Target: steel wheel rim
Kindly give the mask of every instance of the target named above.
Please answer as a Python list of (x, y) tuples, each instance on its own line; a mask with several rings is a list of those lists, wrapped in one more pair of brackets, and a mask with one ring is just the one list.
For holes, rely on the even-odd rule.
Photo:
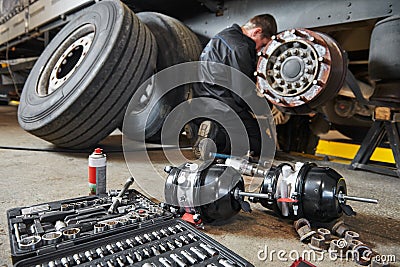
[(37, 95), (44, 97), (52, 94), (65, 84), (77, 70), (83, 62), (90, 50), (92, 46), (95, 35), (95, 27), (91, 24), (86, 24), (75, 30), (59, 47), (52, 55), (45, 66), (40, 76), (36, 90)]

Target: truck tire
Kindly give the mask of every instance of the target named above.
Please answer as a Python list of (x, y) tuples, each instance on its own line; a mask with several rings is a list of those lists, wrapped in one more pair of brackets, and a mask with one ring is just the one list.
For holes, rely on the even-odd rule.
[(392, 16), (377, 22), (372, 32), (371, 39), (369, 57), (369, 72), (371, 79), (376, 81), (385, 80), (400, 80), (400, 45), (399, 47), (400, 39), (400, 16)]
[[(157, 72), (166, 68), (180, 63), (197, 60), (202, 50), (200, 42), (196, 35), (181, 22), (171, 17), (155, 12), (141, 12), (136, 14), (142, 22), (149, 28), (155, 37), (159, 52), (157, 60)], [(143, 103), (139, 103), (133, 113), (127, 114), (128, 118), (125, 118), (125, 122), (129, 121), (129, 125), (124, 125), (124, 134), (133, 139), (137, 136), (141, 136), (139, 132), (145, 130), (145, 137), (146, 141), (159, 143), (161, 139), (161, 130), (164, 122), (169, 113), (173, 108), (187, 99), (189, 94), (190, 85), (184, 85), (171, 90), (166, 94), (157, 102), (154, 101), (161, 92), (155, 86), (151, 91), (143, 92)], [(147, 110), (151, 107), (151, 111)]]
[(156, 63), (157, 49), (154, 36), (129, 8), (120, 2), (106, 0), (94, 4), (79, 16), (67, 24), (52, 40), (41, 55), (34, 66), (25, 84), (21, 98), (18, 114), (18, 120), (22, 128), (30, 133), (61, 147), (76, 149), (92, 147), (112, 132), (122, 121), (126, 107), (132, 95), (142, 82), (152, 75)]

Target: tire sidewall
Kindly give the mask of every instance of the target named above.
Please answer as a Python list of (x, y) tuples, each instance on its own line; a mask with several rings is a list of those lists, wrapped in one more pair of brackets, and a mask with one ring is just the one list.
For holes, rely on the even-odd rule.
[[(92, 6), (81, 15), (67, 24), (54, 38), (49, 44), (39, 58), (31, 71), (33, 75), (29, 75), (24, 87), (18, 112), (19, 123), (24, 129), (29, 131), (41, 128), (62, 114), (66, 108), (74, 103), (90, 84), (97, 75), (102, 66), (107, 63), (107, 58), (112, 50), (114, 42), (118, 42), (117, 37), (123, 21), (123, 8), (120, 3), (109, 1), (102, 1)], [(86, 24), (90, 24), (94, 26), (95, 30), (94, 38), (91, 46), (85, 58), (68, 80), (55, 91), (49, 95), (43, 96), (38, 96), (37, 89), (39, 80), (42, 75), (46, 65), (57, 50), (57, 48), (67, 40), (74, 31)]]

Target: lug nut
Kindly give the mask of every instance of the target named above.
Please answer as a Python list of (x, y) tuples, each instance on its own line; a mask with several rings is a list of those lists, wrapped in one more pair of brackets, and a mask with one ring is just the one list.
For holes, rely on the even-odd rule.
[(356, 263), (363, 266), (368, 266), (371, 262), (373, 255), (373, 253), (371, 249), (365, 245), (363, 244), (358, 244), (360, 245), (356, 245), (353, 249), (353, 258)]
[(345, 239), (343, 238), (339, 239), (335, 239), (330, 242), (329, 253), (334, 255), (340, 258), (344, 258), (346, 256), (347, 248), (347, 243)]
[(317, 251), (321, 251), (325, 250), (325, 239), (322, 235), (318, 234), (311, 236), (311, 241), (309, 245), (310, 248)]
[(350, 230), (349, 229), (344, 223), (343, 221), (338, 221), (332, 228), (332, 233), (333, 233), (339, 237), (344, 237), (346, 231)]
[(318, 228), (317, 231), (318, 234), (324, 237), (325, 240), (327, 241), (331, 239), (331, 231), (325, 228)]
[(355, 246), (363, 244), (362, 242), (356, 239), (352, 239), (354, 240), (350, 240), (350, 242), (348, 242), (348, 248), (352, 250), (353, 250)]
[(359, 234), (357, 232), (351, 231), (346, 231), (345, 233), (345, 237), (344, 237), (348, 244), (350, 244), (352, 240), (356, 240), (359, 239)]
[(311, 230), (311, 227), (309, 221), (304, 218), (302, 218), (294, 222), (294, 227), (296, 231), (300, 237), (300, 241), (303, 241), (301, 242), (308, 240), (313, 235), (316, 233), (315, 231)]

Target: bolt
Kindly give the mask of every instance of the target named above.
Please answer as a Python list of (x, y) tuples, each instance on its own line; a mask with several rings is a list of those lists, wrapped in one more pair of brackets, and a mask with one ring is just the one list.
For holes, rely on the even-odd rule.
[(327, 241), (331, 239), (331, 231), (327, 229), (323, 228), (318, 228), (317, 231), (318, 234), (324, 237), (325, 240)]
[(273, 35), (271, 38), (272, 40), (283, 43), (284, 42), (286, 41), (279, 36)]
[(296, 35), (297, 36), (301, 37), (305, 37), (308, 35), (306, 34), (305, 34), (302, 32), (296, 29), (293, 29), (292, 31), (291, 29), (291, 33)]
[(358, 244), (360, 245), (356, 245), (353, 249), (353, 254), (354, 260), (357, 264), (365, 266), (369, 265), (371, 262), (373, 254), (372, 250), (370, 248), (363, 244)]
[(301, 76), (301, 81), (304, 83), (308, 82), (308, 79), (307, 78), (303, 76), (302, 78)]
[(262, 58), (268, 59), (269, 58), (268, 54), (267, 54), (262, 51), (261, 51), (256, 54), (260, 57), (264, 57)]
[(343, 221), (339, 221), (334, 225), (332, 227), (332, 233), (333, 233), (338, 236), (340, 237), (344, 237), (346, 231), (350, 230), (349, 229), (344, 223)]
[(335, 239), (330, 242), (330, 245), (329, 252), (336, 256), (340, 258), (344, 258), (346, 255), (347, 247), (347, 243), (345, 239), (341, 238), (342, 239)]
[(355, 246), (362, 244), (363, 244), (362, 242), (356, 239), (352, 239), (348, 244), (349, 249), (353, 250)]
[(312, 237), (311, 236), (315, 234), (316, 232), (311, 230), (311, 228), (310, 224), (308, 220), (304, 218), (300, 218), (300, 219), (294, 222), (294, 227), (297, 233), (298, 233), (300, 237), (300, 241), (302, 241), (302, 242), (307, 240)]
[(256, 71), (254, 73), (255, 78), (256, 77), (260, 77), (264, 79), (266, 79), (265, 75), (263, 73)]
[(329, 59), (323, 57), (319, 57), (318, 60), (318, 61), (329, 65), (331, 62)]
[(314, 250), (319, 251), (323, 251), (325, 248), (325, 239), (322, 235), (318, 234), (311, 236), (311, 241), (309, 245), (309, 247), (313, 249)]
[(359, 234), (357, 232), (351, 231), (346, 231), (345, 233), (345, 237), (344, 237), (347, 242), (349, 243), (353, 240), (355, 240), (359, 239)]
[(323, 82), (320, 80), (313, 80), (312, 84), (315, 85), (322, 87), (325, 85), (324, 82)]

